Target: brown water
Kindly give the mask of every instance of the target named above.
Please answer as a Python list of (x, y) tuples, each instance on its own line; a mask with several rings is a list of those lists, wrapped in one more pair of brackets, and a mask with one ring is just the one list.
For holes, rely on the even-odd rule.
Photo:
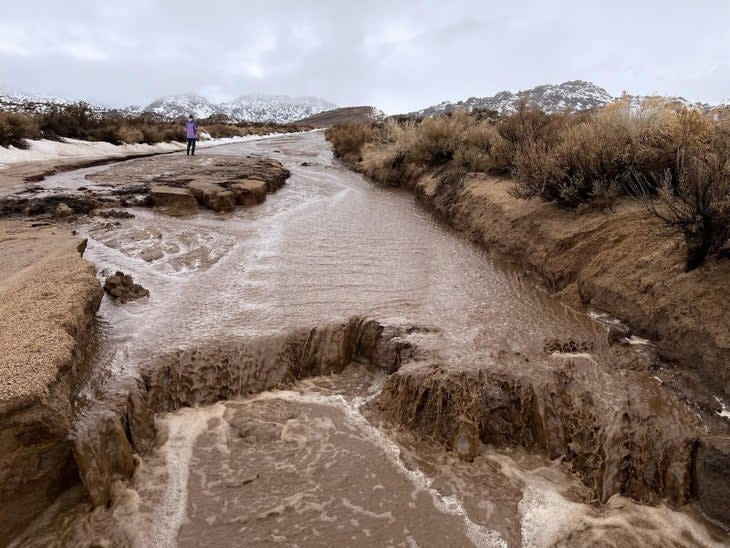
[[(222, 217), (209, 213), (175, 220), (142, 208), (118, 226), (96, 221), (81, 228), (90, 238), (86, 256), (101, 269), (126, 271), (151, 292), (150, 299), (119, 306), (105, 299), (101, 311), (105, 343), (80, 401), (105, 400), (109, 386), (122, 376), (143, 377), (156, 419), (156, 440), (129, 482), (115, 482), (111, 507), (91, 509), (80, 488), (67, 493), (18, 541), (18, 545), (199, 546), (583, 546), (721, 546), (726, 538), (701, 520), (689, 506), (674, 511), (659, 500), (663, 495), (680, 502), (683, 486), (646, 487), (604, 472), (597, 492), (570, 472), (569, 465), (543, 455), (581, 455), (581, 449), (557, 447), (548, 434), (537, 441), (533, 419), (511, 417), (508, 426), (495, 429), (505, 413), (475, 419), (460, 403), (470, 373), (483, 369), (512, 383), (515, 395), (524, 382), (541, 411), (556, 396), (551, 383), (568, 374), (574, 392), (595, 397), (584, 405), (587, 414), (640, 417), (630, 429), (655, 437), (659, 448), (690, 435), (700, 425), (646, 370), (651, 358), (640, 345), (618, 350), (607, 345), (605, 326), (562, 305), (516, 269), (499, 263), (436, 221), (406, 191), (378, 188), (337, 164), (320, 132), (217, 147), (201, 154), (261, 154), (279, 159), (293, 172), (288, 184), (263, 204)], [(343, 324), (355, 316), (401, 327), (394, 341), (422, 352), (391, 378), (372, 366), (357, 364), (329, 377), (319, 376), (249, 397), (247, 393), (278, 384), (281, 356), (312, 354), (320, 367), (298, 377), (342, 368), (321, 366), (336, 362), (348, 340), (325, 334), (316, 344), (287, 336), (325, 324)], [(45, 187), (76, 188), (101, 167), (49, 177)], [(433, 419), (421, 420), (433, 401), (411, 393), (426, 385), (449, 395)], [(92, 439), (99, 427), (96, 414), (79, 415), (79, 437)], [(555, 428), (583, 427), (586, 419), (556, 411)], [(644, 455), (631, 465), (649, 474), (662, 459)], [(614, 494), (616, 485), (638, 499), (653, 498), (651, 507)], [(554, 352), (555, 342), (578, 341), (571, 352)], [(466, 433), (448, 449), (455, 424)], [(607, 471), (613, 461), (609, 443), (603, 441), (606, 453)], [(644, 428), (648, 415), (664, 417)], [(670, 464), (686, 468), (684, 454)], [(441, 411), (449, 424), (436, 427)]]

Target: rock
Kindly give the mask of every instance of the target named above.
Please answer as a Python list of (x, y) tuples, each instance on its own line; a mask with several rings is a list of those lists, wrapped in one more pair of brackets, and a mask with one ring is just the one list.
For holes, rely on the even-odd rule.
[(730, 477), (727, 472), (730, 468), (730, 436), (716, 436), (701, 439), (697, 450), (694, 467), (695, 484), (700, 505), (705, 513), (711, 517), (725, 524), (730, 524)]
[(164, 255), (164, 251), (159, 244), (155, 244), (139, 252), (141, 253), (138, 256), (147, 262), (151, 262), (155, 260), (161, 259)]
[(211, 209), (217, 212), (232, 212), (235, 208), (235, 199), (233, 193), (227, 190), (218, 193), (211, 199), (210, 204)]
[(150, 188), (150, 194), (155, 206), (159, 207), (163, 212), (174, 215), (178, 215), (194, 213), (199, 210), (197, 201), (195, 197), (189, 190), (182, 188), (178, 188), (162, 185), (157, 185)]
[(217, 212), (229, 212), (235, 210), (235, 203), (234, 194), (230, 191), (217, 184), (203, 181), (196, 181), (188, 183), (187, 187), (197, 200), (205, 206)]
[(135, 283), (130, 275), (125, 275), (122, 271), (117, 271), (114, 275), (110, 276), (105, 280), (104, 287), (104, 291), (111, 295), (114, 299), (122, 302), (126, 302), (144, 297), (149, 296), (149, 291), (144, 288), (140, 285)]
[(74, 215), (74, 210), (65, 203), (61, 203), (57, 205), (54, 213), (55, 217), (60, 218), (66, 218)]
[(265, 201), (267, 192), (266, 183), (263, 181), (252, 179), (248, 179), (232, 184), (228, 187), (233, 194), (237, 203), (246, 206), (254, 205)]
[(131, 213), (125, 211), (114, 209), (103, 209), (95, 211), (95, 215), (105, 218), (113, 218), (126, 219), (136, 217)]

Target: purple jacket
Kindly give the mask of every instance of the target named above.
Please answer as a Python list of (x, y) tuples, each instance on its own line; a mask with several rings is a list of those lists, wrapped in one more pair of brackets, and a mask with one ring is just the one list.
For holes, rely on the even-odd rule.
[(186, 130), (187, 138), (190, 139), (195, 138), (197, 137), (197, 133), (198, 127), (196, 122), (192, 120), (188, 120), (186, 123)]

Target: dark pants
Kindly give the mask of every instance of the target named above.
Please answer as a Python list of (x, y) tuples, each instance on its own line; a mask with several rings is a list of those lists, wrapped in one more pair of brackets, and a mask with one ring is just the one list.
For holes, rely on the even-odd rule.
[(196, 138), (188, 138), (187, 141), (187, 153), (189, 156), (192, 152), (193, 156), (195, 154), (196, 142)]

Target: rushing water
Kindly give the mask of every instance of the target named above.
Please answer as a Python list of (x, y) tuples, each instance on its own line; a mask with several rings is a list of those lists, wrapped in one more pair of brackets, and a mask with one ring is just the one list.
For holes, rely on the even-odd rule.
[[(479, 546), (616, 545), (691, 546), (722, 544), (718, 537), (688, 510), (641, 506), (618, 496), (602, 507), (587, 503), (590, 496), (563, 464), (519, 450), (499, 451), (485, 446), (471, 463), (461, 462), (451, 453), (379, 421), (364, 410), (383, 384), (383, 374), (355, 365), (341, 375), (299, 382), (289, 389), (158, 415), (158, 446), (140, 465), (130, 486), (119, 485), (112, 508), (90, 510), (78, 489), (68, 493), (35, 524), (19, 544), (176, 546)], [(320, 132), (221, 146), (199, 154), (260, 154), (280, 160), (293, 172), (288, 184), (262, 204), (224, 217), (207, 212), (188, 218), (170, 218), (145, 209), (134, 210), (136, 218), (117, 225), (95, 222), (81, 228), (90, 237), (86, 257), (104, 271), (122, 270), (151, 291), (149, 299), (118, 306), (105, 298), (101, 311), (105, 340), (83, 398), (98, 398), (107, 382), (122, 374), (136, 374), (143, 363), (168, 350), (227, 345), (239, 340), (263, 338), (355, 316), (404, 321), (439, 331), (439, 352), (445, 361), (462, 364), (477, 363), (503, 354), (531, 356), (541, 353), (547, 340), (580, 340), (598, 356), (607, 347), (605, 329), (585, 315), (565, 307), (514, 268), (499, 263), (437, 221), (405, 191), (377, 187), (336, 163)], [(48, 178), (45, 188), (73, 188), (94, 183), (84, 178), (106, 168), (94, 168)]]

